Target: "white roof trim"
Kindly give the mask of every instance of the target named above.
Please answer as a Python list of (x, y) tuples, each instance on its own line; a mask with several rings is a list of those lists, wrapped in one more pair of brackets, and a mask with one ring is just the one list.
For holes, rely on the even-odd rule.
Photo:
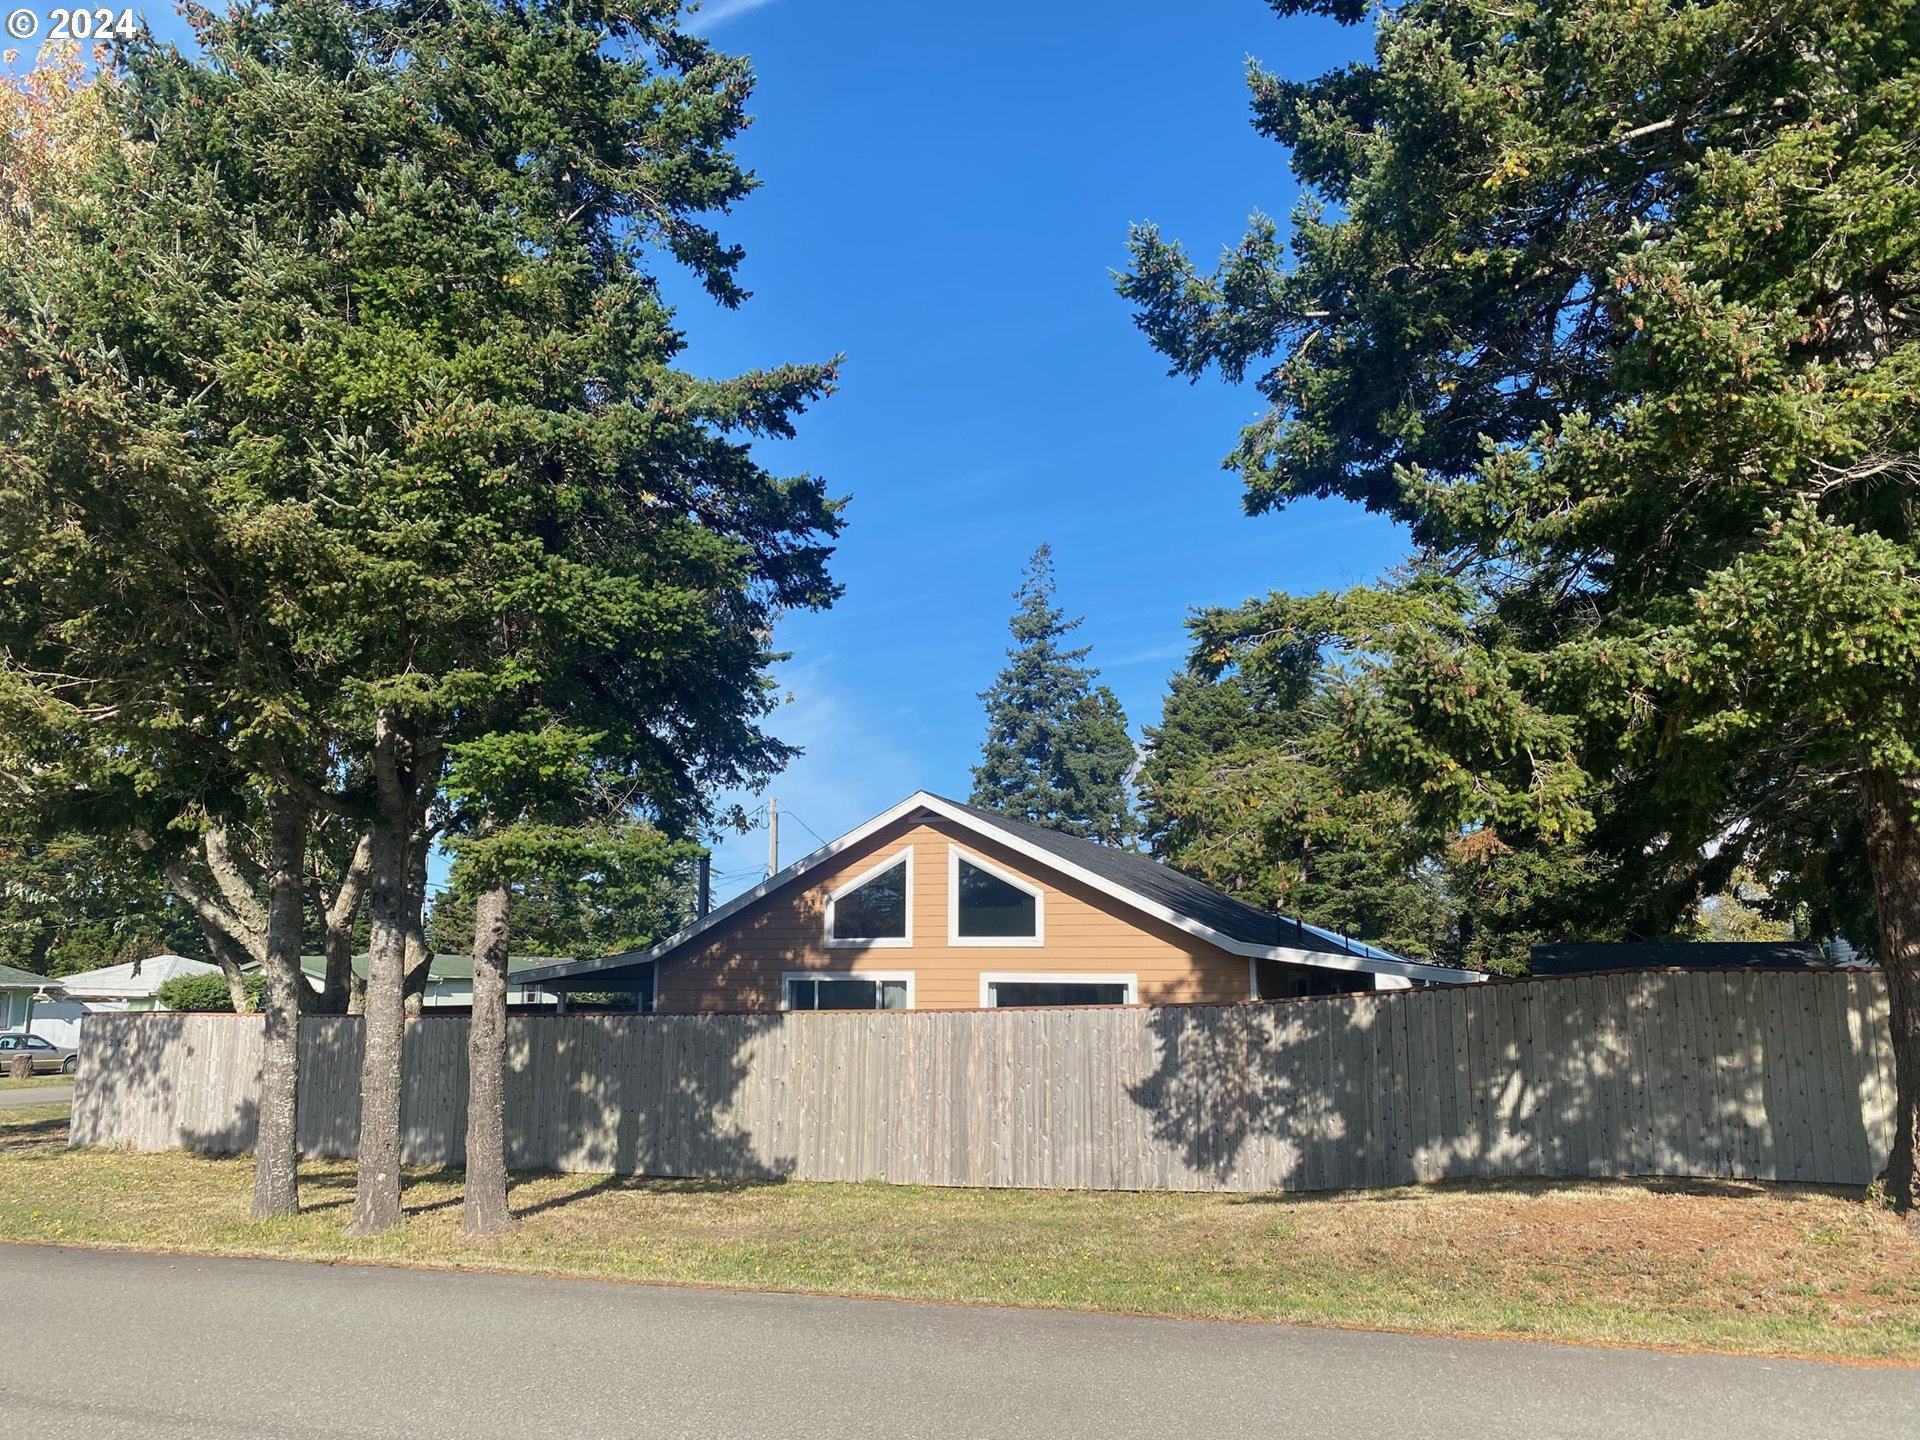
[(1125, 886), (1087, 870), (1011, 832), (982, 822), (967, 810), (921, 790), (871, 820), (808, 855), (648, 950), (600, 957), (526, 971), (514, 978), (521, 983), (570, 978), (657, 959), (849, 848), (922, 808), (982, 837), (1227, 952), (1241, 956), (1344, 971), (1383, 974), (1436, 983), (1467, 984), (1484, 982), (1485, 974), (1450, 967), (1370, 955), (1263, 946), (1240, 941), (1162, 905)]
[(1233, 954), (1332, 969), (1401, 975), (1413, 979), (1473, 983), (1485, 978), (1480, 973), (1409, 961), (1356, 954), (1304, 950), (1292, 947), (1267, 947), (1240, 941), (1153, 901), (1131, 889), (1085, 869), (1013, 833), (984, 823), (967, 811), (923, 791), (915, 799), (934, 812), (1051, 869), (1069, 875), (1096, 890)]
[(797, 878), (922, 807), (922, 803), (935, 797), (918, 792), (880, 815), (809, 854), (648, 949), (561, 963), (524, 972), (515, 979), (525, 981), (571, 978), (658, 959), (675, 948), (718, 925)]

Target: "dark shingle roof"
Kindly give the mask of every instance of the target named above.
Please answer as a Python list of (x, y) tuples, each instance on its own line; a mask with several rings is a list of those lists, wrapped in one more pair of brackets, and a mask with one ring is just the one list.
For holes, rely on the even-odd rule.
[(20, 988), (57, 987), (57, 981), (8, 966), (0, 965), (0, 988), (16, 989)]
[(1118, 849), (1028, 824), (960, 802), (946, 800), (988, 826), (998, 829), (1239, 942), (1267, 947), (1282, 946), (1328, 953), (1360, 953), (1364, 947), (1347, 947), (1293, 921), (1267, 913), (1139, 853)]
[(1556, 976), (1647, 969), (1676, 969), (1699, 970), (1754, 968), (1816, 969), (1836, 967), (1818, 945), (1808, 942), (1744, 942), (1666, 941), (1658, 942), (1575, 942), (1534, 944), (1530, 951), (1530, 970), (1534, 976)]

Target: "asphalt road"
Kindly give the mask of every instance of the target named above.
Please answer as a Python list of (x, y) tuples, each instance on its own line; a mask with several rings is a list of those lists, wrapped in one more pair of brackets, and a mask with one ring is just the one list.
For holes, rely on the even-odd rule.
[(71, 1085), (59, 1086), (28, 1086), (17, 1089), (0, 1089), (0, 1109), (71, 1103), (74, 1093)]
[(148, 1440), (305, 1437), (643, 1436), (735, 1440), (763, 1437), (1154, 1437), (1158, 1440), (1374, 1437), (1793, 1437), (1909, 1434), (1920, 1405), (1920, 1372), (1319, 1330), (669, 1289), (593, 1282), (0, 1246), (0, 1273), (11, 1296), (31, 1296), (36, 1323), (8, 1326), (0, 1371), (0, 1411), (8, 1434)]

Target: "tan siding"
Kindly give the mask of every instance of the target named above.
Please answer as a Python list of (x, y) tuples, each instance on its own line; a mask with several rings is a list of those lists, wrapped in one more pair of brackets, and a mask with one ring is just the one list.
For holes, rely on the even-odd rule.
[[(1136, 975), (1140, 1003), (1223, 1003), (1249, 998), (1249, 963), (1084, 886), (1042, 871), (1025, 858), (944, 820), (921, 823), (901, 822), (740, 914), (661, 964), (659, 1010), (668, 1013), (778, 1009), (783, 974), (789, 970), (914, 973), (916, 1009), (977, 1008), (982, 972)], [(953, 946), (948, 943), (949, 843), (1037, 886), (1044, 894), (1044, 946)], [(913, 848), (912, 945), (862, 949), (828, 948), (824, 941), (824, 897), (843, 882), (904, 852)]]

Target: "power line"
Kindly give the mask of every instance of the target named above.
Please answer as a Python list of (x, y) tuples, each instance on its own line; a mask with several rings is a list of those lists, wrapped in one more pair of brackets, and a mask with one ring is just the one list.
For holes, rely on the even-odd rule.
[(824, 838), (793, 811), (787, 810), (785, 814), (787, 818), (798, 824), (821, 845), (827, 844)]

